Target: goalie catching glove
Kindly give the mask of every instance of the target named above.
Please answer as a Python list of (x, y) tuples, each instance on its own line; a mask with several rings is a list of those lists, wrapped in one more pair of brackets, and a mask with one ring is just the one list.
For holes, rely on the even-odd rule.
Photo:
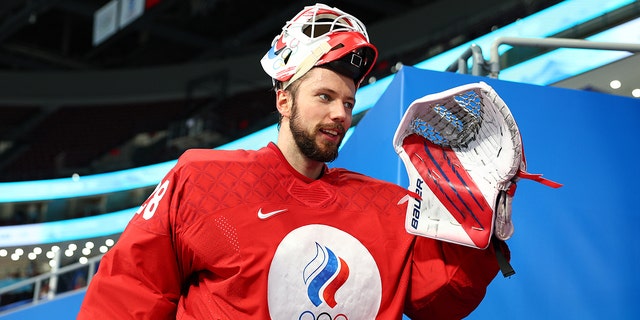
[(409, 233), (482, 249), (488, 247), (492, 234), (503, 241), (510, 238), (514, 230), (511, 218), (512, 201), (517, 179), (522, 178), (531, 179), (555, 188), (562, 185), (535, 174), (527, 173), (520, 132), (508, 107), (493, 89), (483, 82), (460, 86), (415, 100), (406, 111), (394, 135), (394, 148), (405, 165), (410, 181), (409, 191), (415, 193), (407, 207), (405, 227)]

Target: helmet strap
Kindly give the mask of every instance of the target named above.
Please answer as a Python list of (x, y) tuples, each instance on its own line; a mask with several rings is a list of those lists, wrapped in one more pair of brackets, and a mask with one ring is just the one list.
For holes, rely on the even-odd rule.
[(297, 80), (309, 71), (316, 63), (320, 58), (331, 50), (331, 47), (328, 42), (324, 41), (318, 46), (299, 64), (292, 78), (287, 81), (283, 83), (282, 89), (286, 89), (290, 84)]

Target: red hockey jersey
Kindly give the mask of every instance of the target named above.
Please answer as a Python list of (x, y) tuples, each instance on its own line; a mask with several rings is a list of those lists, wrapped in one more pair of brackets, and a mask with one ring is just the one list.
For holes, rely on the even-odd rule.
[(275, 144), (256, 151), (189, 150), (183, 155), (137, 212), (113, 249), (105, 255), (87, 291), (78, 319), (314, 319), (400, 319), (404, 313), (415, 319), (460, 319), (476, 308), (499, 269), (493, 249), (480, 250), (409, 235), (404, 229), (407, 189), (342, 169), (326, 169), (320, 179), (312, 180), (300, 174), (290, 166)]

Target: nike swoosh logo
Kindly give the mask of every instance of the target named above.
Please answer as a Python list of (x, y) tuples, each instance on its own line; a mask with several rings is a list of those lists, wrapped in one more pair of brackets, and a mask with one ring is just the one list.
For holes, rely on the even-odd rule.
[(289, 209), (285, 209), (277, 210), (274, 211), (263, 213), (261, 207), (258, 211), (258, 218), (263, 220), (269, 218), (274, 215), (287, 211)]

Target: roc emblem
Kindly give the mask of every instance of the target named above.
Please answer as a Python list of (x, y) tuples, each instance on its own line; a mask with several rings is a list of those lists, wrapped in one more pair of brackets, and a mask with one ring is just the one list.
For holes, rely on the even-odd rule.
[[(359, 240), (344, 231), (329, 226), (316, 224), (304, 226), (294, 230), (284, 237), (276, 250), (269, 270), (268, 281), (268, 303), (271, 319), (298, 319), (321, 320), (374, 319), (379, 311), (382, 291), (380, 275), (377, 265), (369, 252)], [(368, 292), (364, 296), (361, 292)]]

